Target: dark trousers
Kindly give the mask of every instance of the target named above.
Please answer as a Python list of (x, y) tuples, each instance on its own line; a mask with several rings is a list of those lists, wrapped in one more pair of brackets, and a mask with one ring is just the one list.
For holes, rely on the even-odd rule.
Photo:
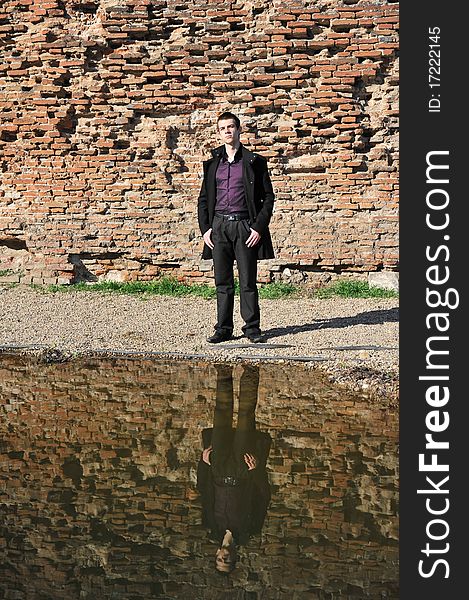
[(212, 239), (214, 246), (212, 251), (214, 266), (215, 281), (217, 293), (217, 322), (215, 329), (223, 333), (233, 333), (234, 285), (233, 263), (236, 259), (239, 275), (240, 297), (240, 311), (245, 324), (242, 328), (245, 335), (260, 334), (260, 315), (257, 285), (257, 257), (258, 249), (257, 245), (250, 248), (246, 246), (246, 241), (250, 234), (249, 220), (228, 221), (215, 214), (212, 226)]

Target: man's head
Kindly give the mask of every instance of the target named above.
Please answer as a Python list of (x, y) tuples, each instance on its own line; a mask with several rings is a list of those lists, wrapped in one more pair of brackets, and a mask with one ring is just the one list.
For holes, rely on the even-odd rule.
[(236, 548), (233, 543), (232, 546), (217, 548), (215, 562), (215, 566), (218, 571), (226, 573), (230, 573), (235, 568), (236, 560)]
[(231, 530), (226, 530), (224, 537), (222, 541), (221, 547), (217, 549), (215, 563), (216, 569), (221, 572), (228, 573), (232, 571), (235, 567), (237, 554), (233, 536)]
[(218, 131), (222, 142), (229, 145), (234, 146), (238, 145), (241, 131), (240, 121), (237, 116), (230, 112), (225, 112), (220, 114), (217, 120)]

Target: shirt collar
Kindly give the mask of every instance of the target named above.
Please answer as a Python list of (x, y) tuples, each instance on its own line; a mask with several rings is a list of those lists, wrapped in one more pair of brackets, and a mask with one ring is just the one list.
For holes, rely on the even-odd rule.
[[(241, 143), (234, 157), (234, 162), (237, 162), (242, 159), (242, 145)], [(223, 146), (222, 155), (222, 160), (227, 162), (228, 158), (226, 148), (227, 147)]]

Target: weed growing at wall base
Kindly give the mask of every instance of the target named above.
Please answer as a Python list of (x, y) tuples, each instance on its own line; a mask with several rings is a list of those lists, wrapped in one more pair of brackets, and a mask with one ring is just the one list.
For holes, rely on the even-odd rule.
[[(175, 297), (187, 297), (191, 296), (211, 299), (216, 297), (216, 291), (214, 287), (206, 284), (185, 284), (172, 277), (164, 277), (151, 281), (142, 281), (124, 282), (106, 281), (95, 283), (80, 283), (69, 285), (54, 285), (43, 288), (39, 286), (33, 286), (37, 289), (44, 289), (48, 292), (90, 291), (144, 296), (155, 295), (163, 295)], [(395, 291), (377, 287), (370, 287), (367, 282), (340, 280), (329, 286), (317, 289), (313, 294), (313, 298), (326, 299), (334, 297), (351, 298), (398, 298), (399, 294)], [(259, 295), (261, 299), (268, 299), (295, 298), (305, 295), (305, 290), (298, 286), (281, 282), (264, 284), (259, 287)], [(235, 279), (235, 294), (239, 296), (239, 282)]]
[(126, 282), (104, 281), (96, 283), (86, 283), (82, 282), (70, 285), (59, 285), (47, 286), (46, 291), (53, 292), (88, 291), (136, 295), (164, 295), (176, 297), (195, 296), (201, 297), (209, 299), (215, 296), (215, 290), (207, 285), (190, 285), (182, 283), (171, 277), (162, 277), (162, 278), (150, 281), (138, 281)]
[(259, 294), (260, 298), (265, 299), (276, 299), (288, 297), (298, 297), (301, 293), (301, 289), (298, 287), (291, 284), (282, 283), (281, 281), (276, 283), (270, 283), (263, 286), (259, 288)]
[[(45, 291), (52, 292), (93, 291), (134, 295), (164, 295), (176, 297), (183, 297), (194, 296), (209, 299), (217, 297), (215, 288), (206, 284), (185, 284), (172, 277), (163, 277), (152, 281), (117, 282), (111, 281), (106, 281), (95, 283), (80, 283), (69, 285), (56, 285), (48, 286)], [(299, 294), (299, 288), (289, 284), (279, 283), (271, 283), (260, 287), (259, 292), (260, 298), (277, 299)], [(235, 293), (239, 296), (239, 282), (235, 280)]]
[(398, 298), (399, 296), (398, 292), (391, 290), (373, 286), (369, 286), (367, 282), (357, 281), (339, 280), (329, 286), (316, 290), (315, 297), (323, 299), (332, 297), (355, 298)]

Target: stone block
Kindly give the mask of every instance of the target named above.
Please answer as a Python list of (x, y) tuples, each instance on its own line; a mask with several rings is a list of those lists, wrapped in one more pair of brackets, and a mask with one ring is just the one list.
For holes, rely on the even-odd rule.
[(368, 273), (368, 283), (370, 287), (378, 287), (386, 289), (395, 291), (399, 291), (399, 275), (397, 272), (385, 271), (374, 272)]

